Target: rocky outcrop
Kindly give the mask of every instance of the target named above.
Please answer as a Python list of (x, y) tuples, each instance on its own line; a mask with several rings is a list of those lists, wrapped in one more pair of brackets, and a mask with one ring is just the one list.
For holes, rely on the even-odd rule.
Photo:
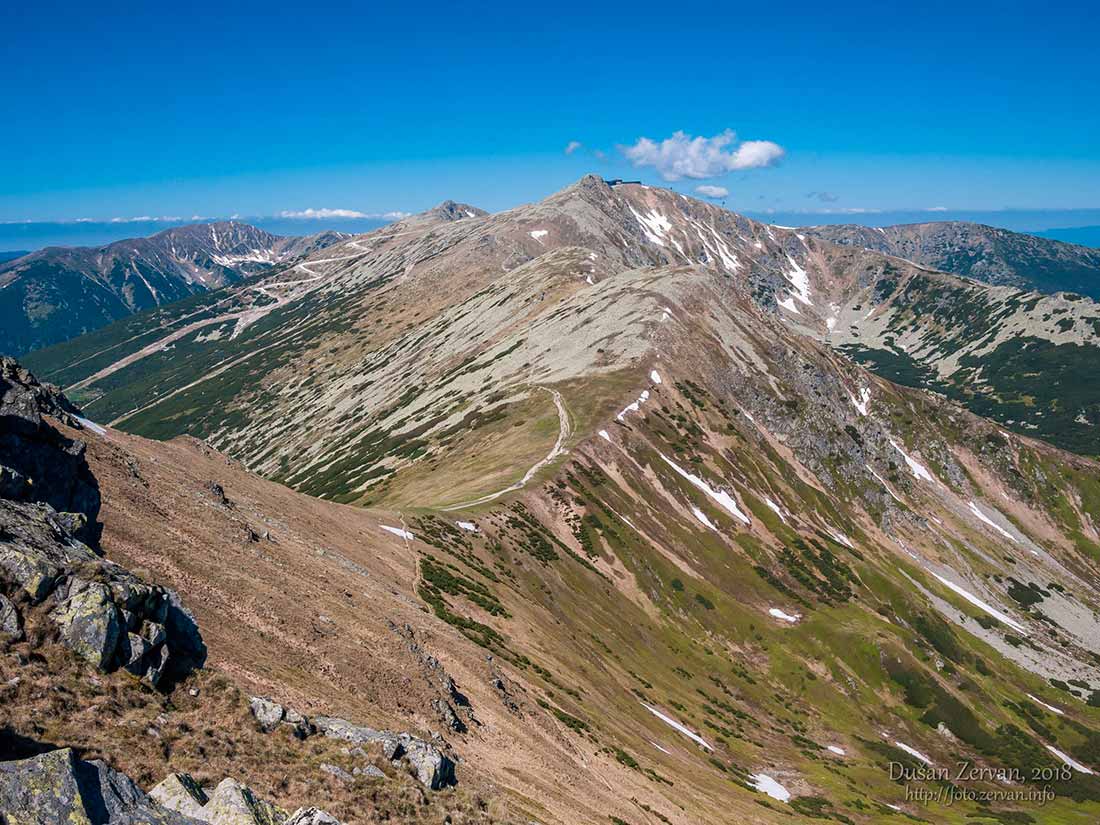
[(206, 650), (194, 621), (172, 591), (147, 583), (93, 550), (100, 503), (98, 487), (84, 457), (85, 444), (64, 437), (42, 417), (49, 415), (79, 428), (78, 410), (54, 387), (42, 384), (10, 358), (0, 359), (0, 634), (21, 635), (22, 611), (39, 609), (46, 614), (60, 641), (102, 671), (123, 668), (154, 687), (204, 664)]
[(60, 641), (100, 670), (109, 671), (123, 668), (154, 687), (176, 679), (205, 662), (206, 650), (193, 618), (172, 591), (143, 581), (125, 569), (104, 559), (77, 539), (69, 524), (48, 505), (18, 503), (0, 499), (0, 589), (7, 590), (10, 613), (0, 603), (0, 623), (7, 627), (20, 622), (16, 600), (24, 610), (43, 610), (56, 631)]
[(164, 807), (144, 793), (132, 780), (101, 762), (80, 760), (71, 749), (59, 749), (27, 759), (0, 763), (0, 821), (14, 825), (44, 825), (56, 823), (70, 825), (201, 825), (202, 821)]
[(271, 803), (257, 797), (251, 789), (230, 778), (223, 779), (209, 795), (189, 774), (172, 774), (151, 790), (148, 796), (165, 808), (183, 815), (198, 823), (209, 825), (341, 825), (337, 819), (326, 812), (315, 807), (302, 807), (291, 815)]
[[(384, 758), (396, 764), (406, 763), (423, 786), (433, 791), (456, 783), (455, 762), (436, 745), (407, 733), (398, 733), (357, 725), (340, 718), (323, 716), (309, 718), (262, 697), (254, 697), (249, 701), (252, 713), (263, 730), (269, 732), (282, 725), (290, 725), (300, 738), (318, 733), (330, 738), (342, 740), (358, 747), (365, 746), (378, 749)], [(360, 772), (374, 775), (368, 767)]]
[(0, 823), (7, 825), (341, 825), (334, 817), (315, 807), (303, 807), (291, 815), (267, 801), (260, 799), (246, 786), (227, 778), (209, 794), (188, 774), (172, 774), (146, 794), (130, 778), (99, 761), (83, 761), (69, 748), (51, 751), (28, 759), (0, 763)]
[(96, 523), (100, 507), (100, 496), (97, 483), (86, 462), (84, 442), (67, 438), (43, 419), (44, 414), (51, 416), (80, 429), (77, 409), (54, 386), (41, 384), (14, 360), (0, 356), (0, 496), (18, 501), (47, 503), (58, 513), (69, 514), (74, 533), (82, 540), (94, 543), (98, 534)]

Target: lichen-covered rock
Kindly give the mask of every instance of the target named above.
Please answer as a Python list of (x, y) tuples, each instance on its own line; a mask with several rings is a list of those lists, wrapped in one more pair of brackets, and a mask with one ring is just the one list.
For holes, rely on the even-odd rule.
[(275, 806), (256, 797), (251, 789), (228, 777), (216, 787), (208, 802), (203, 807), (197, 818), (211, 825), (283, 825), (287, 815)]
[(78, 759), (71, 749), (58, 749), (27, 759), (0, 763), (0, 820), (7, 825), (200, 825), (200, 821), (163, 807), (144, 793), (132, 780), (99, 761), (87, 762)]
[(209, 802), (209, 798), (196, 780), (188, 774), (175, 773), (170, 775), (149, 791), (149, 796), (164, 807), (200, 820), (203, 807)]
[(206, 650), (194, 620), (172, 591), (143, 581), (125, 569), (106, 560), (76, 537), (68, 523), (47, 504), (20, 503), (0, 498), (0, 525), (4, 537), (0, 544), (0, 580), (23, 590), (34, 604), (41, 604), (59, 629), (61, 641), (97, 667), (108, 671), (123, 667), (152, 686), (159, 686), (167, 677), (178, 678), (205, 663)]
[(104, 585), (95, 583), (87, 586), (69, 598), (51, 613), (51, 617), (58, 626), (62, 641), (75, 652), (99, 669), (107, 669), (113, 660), (122, 630), (119, 612), (111, 598), (110, 590)]

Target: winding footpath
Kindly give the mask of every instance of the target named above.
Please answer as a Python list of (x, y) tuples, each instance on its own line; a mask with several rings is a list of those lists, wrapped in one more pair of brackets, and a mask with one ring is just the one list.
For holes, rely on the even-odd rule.
[(573, 433), (568, 412), (561, 395), (558, 391), (539, 386), (538, 388), (551, 393), (559, 418), (559, 434), (554, 446), (546, 456), (531, 467), (520, 480), (505, 488), (474, 500), (446, 507), (440, 509), (446, 512), (472, 507), (494, 500), (505, 494), (522, 489), (540, 470), (562, 454), (564, 442)]

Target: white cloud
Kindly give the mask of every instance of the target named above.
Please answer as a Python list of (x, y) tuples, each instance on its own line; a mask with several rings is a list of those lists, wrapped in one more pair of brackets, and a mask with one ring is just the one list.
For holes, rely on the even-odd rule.
[(289, 219), (329, 219), (333, 218), (356, 219), (378, 219), (397, 220), (407, 217), (412, 213), (401, 211), (390, 211), (383, 213), (365, 213), (358, 210), (325, 208), (308, 208), (300, 211), (285, 210), (278, 213), (278, 217)]
[(936, 206), (932, 207), (927, 207), (922, 211), (931, 212), (944, 212), (948, 211), (948, 208), (943, 206)]
[(769, 141), (738, 141), (734, 132), (728, 129), (713, 137), (693, 137), (680, 130), (659, 143), (645, 137), (640, 138), (633, 146), (619, 147), (624, 155), (636, 167), (653, 166), (665, 180), (672, 181), (684, 178), (701, 179), (715, 177), (732, 171), (771, 166), (784, 156), (785, 150), (776, 143)]
[(582, 142), (575, 140), (570, 140), (564, 149), (564, 154), (568, 155), (572, 154), (583, 146)]
[(370, 216), (365, 213), (348, 209), (340, 209), (322, 208), (318, 209), (308, 208), (307, 209), (296, 211), (285, 210), (279, 213), (279, 217), (285, 218), (306, 219), (341, 218), (366, 218)]
[(154, 216), (142, 215), (144, 216), (122, 217), (114, 217), (109, 219), (108, 223), (123, 223), (146, 222), (178, 222), (184, 220), (179, 216)]
[(696, 192), (708, 198), (718, 199), (727, 197), (730, 191), (725, 187), (713, 185), (701, 185), (694, 188)]

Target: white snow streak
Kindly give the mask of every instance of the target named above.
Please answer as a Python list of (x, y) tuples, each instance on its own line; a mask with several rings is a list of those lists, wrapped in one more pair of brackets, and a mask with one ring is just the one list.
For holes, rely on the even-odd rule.
[(914, 748), (900, 741), (895, 740), (895, 745), (904, 751), (917, 758), (929, 765), (933, 765), (934, 764), (930, 758)]
[(662, 384), (662, 380), (660, 375), (656, 370), (652, 370), (650, 374), (650, 378), (653, 383), (658, 385)]
[(1077, 771), (1086, 774), (1095, 774), (1091, 769), (1079, 763), (1058, 749), (1050, 745), (1046, 745), (1047, 749), (1067, 765)]
[(889, 443), (903, 456), (910, 470), (916, 478), (935, 483), (935, 479), (926, 467), (912, 458), (894, 441), (890, 439)]
[(651, 713), (678, 731), (699, 744), (709, 750), (713, 750), (713, 747), (705, 740), (678, 721), (666, 715), (654, 707), (642, 701), (641, 704)]
[(851, 402), (860, 415), (866, 417), (868, 414), (868, 407), (871, 396), (871, 391), (869, 387), (861, 388), (858, 402), (855, 397), (849, 396)]
[(827, 750), (837, 755), (843, 756), (847, 754), (844, 749), (838, 746), (834, 745), (827, 746)]
[(947, 587), (969, 602), (1020, 633), (1026, 634), (1026, 628), (958, 585), (931, 570), (934, 577)]
[(1058, 708), (1048, 704), (1029, 693), (1026, 693), (1028, 698), (1052, 712), (1058, 715), (1064, 715), (1064, 711)]
[(458, 527), (466, 531), (471, 532), (480, 532), (479, 530), (473, 522), (463, 521), (457, 521), (456, 523)]
[(709, 496), (730, 513), (745, 524), (751, 524), (749, 517), (741, 510), (736, 502), (729, 493), (711, 488), (707, 483), (700, 478), (689, 473), (681, 468), (665, 456), (660, 454), (663, 460), (680, 475)]
[(74, 416), (79, 423), (83, 426), (95, 433), (102, 436), (106, 435), (106, 431), (103, 427), (88, 419), (77, 416)]
[(973, 514), (981, 521), (989, 526), (1009, 540), (1016, 542), (1016, 539), (1009, 533), (998, 525), (982, 512), (975, 502), (971, 501), (968, 505)]
[(696, 506), (692, 505), (691, 509), (695, 517), (706, 526), (711, 529), (717, 531), (716, 525)]

